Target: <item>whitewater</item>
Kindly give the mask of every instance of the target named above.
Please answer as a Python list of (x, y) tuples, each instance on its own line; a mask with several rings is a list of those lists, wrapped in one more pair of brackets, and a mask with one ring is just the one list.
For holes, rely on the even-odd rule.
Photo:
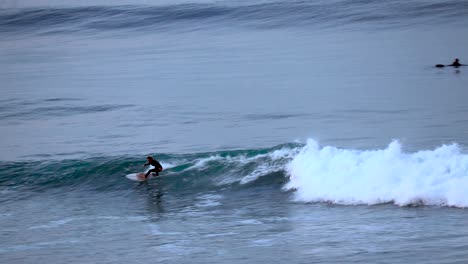
[(419, 151), (415, 153), (405, 153), (398, 141), (392, 142), (386, 149), (378, 150), (359, 150), (341, 149), (329, 146), (321, 148), (316, 141), (310, 140), (304, 148), (286, 167), (291, 180), (284, 188), (297, 190), (296, 199), (300, 201), (313, 202), (327, 202), (351, 205), (356, 204), (369, 204), (393, 203), (400, 206), (419, 205), (444, 205), (458, 207), (466, 207), (468, 202), (465, 190), (468, 186), (468, 156), (462, 153), (459, 146), (455, 144), (442, 146), (434, 150)]

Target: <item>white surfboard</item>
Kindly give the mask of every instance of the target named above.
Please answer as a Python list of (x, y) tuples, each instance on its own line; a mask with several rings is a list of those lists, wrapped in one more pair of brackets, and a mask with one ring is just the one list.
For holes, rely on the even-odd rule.
[[(126, 179), (127, 178), (134, 181), (145, 181), (148, 179), (145, 179), (145, 173), (143, 172), (139, 172), (141, 173), (133, 173), (126, 175)], [(150, 174), (148, 178), (151, 177), (151, 174)]]
[(151, 172), (147, 179), (145, 179), (145, 175), (149, 170), (154, 169), (154, 166), (149, 166), (148, 170), (144, 171), (146, 172), (133, 173), (126, 175), (126, 179), (127, 178), (134, 181), (145, 181), (152, 178), (156, 177), (156, 174)]

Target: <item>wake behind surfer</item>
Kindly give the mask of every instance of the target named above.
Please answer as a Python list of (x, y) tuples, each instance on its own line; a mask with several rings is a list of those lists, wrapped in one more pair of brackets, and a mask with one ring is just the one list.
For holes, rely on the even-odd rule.
[(155, 168), (150, 170), (145, 174), (145, 178), (147, 178), (150, 173), (155, 173), (157, 177), (159, 174), (163, 169), (162, 165), (156, 160), (151, 156), (148, 156), (147, 159), (148, 163), (144, 164), (144, 168), (145, 167), (149, 165), (155, 166), (153, 167)]

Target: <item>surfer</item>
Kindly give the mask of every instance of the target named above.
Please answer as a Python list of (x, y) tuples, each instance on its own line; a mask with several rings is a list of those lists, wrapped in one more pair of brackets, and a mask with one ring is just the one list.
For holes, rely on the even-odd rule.
[(444, 67), (449, 66), (457, 68), (461, 66), (467, 66), (466, 64), (462, 64), (460, 63), (458, 58), (457, 58), (452, 62), (453, 63), (449, 65), (439, 64), (434, 65), (439, 68), (443, 68)]
[(154, 166), (155, 168), (150, 170), (146, 173), (145, 178), (147, 178), (150, 173), (155, 173), (157, 177), (159, 174), (163, 169), (162, 165), (156, 160), (152, 158), (154, 157), (148, 156), (147, 159), (148, 163), (144, 164), (144, 167), (150, 165)]
[(460, 63), (458, 58), (456, 58), (453, 63), (448, 66), (458, 67), (463, 65)]

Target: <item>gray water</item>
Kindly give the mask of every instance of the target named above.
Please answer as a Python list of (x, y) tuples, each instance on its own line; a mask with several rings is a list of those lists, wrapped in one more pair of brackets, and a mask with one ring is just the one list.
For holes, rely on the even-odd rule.
[[(468, 67), (435, 69), (434, 64), (450, 64), (455, 57), (468, 64), (468, 3), (464, 1), (427, 1), (408, 2), (400, 1), (239, 1), (159, 2), (81, 2), (77, 7), (63, 1), (6, 1), (0, 5), (0, 169), (0, 263), (140, 263), (144, 261), (162, 263), (468, 263), (467, 197), (468, 179), (468, 103)], [(123, 177), (141, 170), (147, 154), (155, 155), (165, 168), (164, 176), (139, 185)], [(320, 159), (306, 151), (313, 141), (321, 146)], [(327, 159), (327, 146), (338, 151)], [(392, 140), (403, 150), (393, 152)], [(380, 150), (392, 157), (380, 160)], [(310, 164), (322, 166), (320, 170), (310, 169)]]

